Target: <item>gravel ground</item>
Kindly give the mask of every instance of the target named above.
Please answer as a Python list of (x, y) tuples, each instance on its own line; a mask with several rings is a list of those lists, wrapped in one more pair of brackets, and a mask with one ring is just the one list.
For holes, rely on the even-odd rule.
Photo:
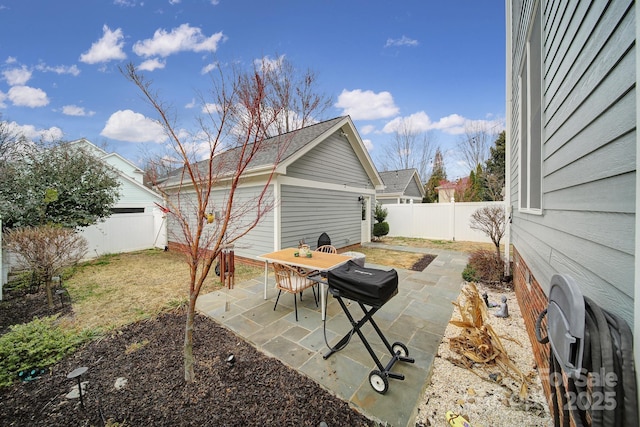
[[(506, 339), (501, 339), (509, 357), (523, 374), (531, 376), (528, 398), (524, 399), (519, 398), (520, 383), (508, 377), (494, 382), (487, 374), (500, 372), (497, 368), (484, 369), (474, 366), (473, 371), (454, 365), (449, 359), (460, 359), (460, 355), (451, 351), (449, 347), (449, 340), (453, 337), (460, 335), (460, 328), (451, 324), (447, 326), (443, 340), (439, 347), (434, 363), (433, 371), (420, 406), (416, 426), (446, 426), (445, 413), (451, 411), (463, 415), (473, 427), (492, 426), (552, 426), (553, 422), (537, 371), (531, 347), (514, 291), (499, 289), (478, 284), (478, 293), (488, 292), (490, 302), (500, 303), (502, 296), (506, 296), (510, 315), (507, 319), (494, 316), (498, 308), (489, 308), (489, 323), (499, 336), (505, 336), (517, 339), (522, 345)], [(457, 307), (452, 318), (460, 319)]]

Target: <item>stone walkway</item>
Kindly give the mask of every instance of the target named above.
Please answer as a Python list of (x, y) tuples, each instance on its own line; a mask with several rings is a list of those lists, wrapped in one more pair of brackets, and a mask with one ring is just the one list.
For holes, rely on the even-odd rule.
[[(273, 309), (277, 292), (273, 285), (273, 274), (269, 274), (268, 299), (264, 299), (264, 277), (237, 284), (232, 290), (224, 289), (200, 296), (196, 308), (244, 338), (266, 354), (305, 374), (370, 418), (395, 427), (414, 427), (418, 408), (439, 345), (453, 310), (452, 302), (457, 298), (463, 284), (461, 273), (468, 260), (467, 254), (447, 251), (399, 246), (383, 246), (389, 249), (432, 254), (437, 256), (423, 272), (398, 269), (399, 292), (372, 317), (390, 344), (399, 341), (406, 345), (415, 364), (397, 362), (390, 372), (404, 374), (405, 380), (389, 379), (389, 390), (383, 395), (375, 392), (369, 382), (369, 373), (378, 367), (358, 336), (354, 334), (346, 347), (325, 360), (322, 356), (328, 351), (327, 341), (333, 347), (352, 327), (337, 301), (330, 296), (327, 300), (327, 321), (323, 322), (310, 292), (305, 292), (302, 302), (298, 302), (298, 323), (293, 310), (293, 296), (286, 294), (282, 295), (275, 311)], [(384, 367), (391, 358), (390, 354), (371, 325), (367, 323), (361, 329)], [(357, 304), (350, 302), (349, 311), (357, 321), (363, 314)], [(367, 267), (388, 269), (388, 267), (366, 263)]]

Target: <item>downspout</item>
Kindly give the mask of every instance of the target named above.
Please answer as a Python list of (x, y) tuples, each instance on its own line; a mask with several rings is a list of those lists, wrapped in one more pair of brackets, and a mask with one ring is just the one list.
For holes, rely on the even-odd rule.
[(504, 248), (505, 270), (505, 276), (511, 276), (510, 248), (511, 244), (511, 220), (512, 216), (511, 195), (511, 127), (512, 101), (512, 60), (511, 39), (512, 33), (511, 29), (512, 23), (511, 15), (512, 1), (506, 1), (506, 38), (506, 71), (506, 86), (505, 143), (505, 187), (504, 191), (505, 221), (505, 233), (504, 237), (505, 241)]
[[(638, 53), (636, 51), (636, 84), (635, 88), (636, 94), (636, 127), (635, 131), (636, 135), (636, 181), (635, 204), (635, 238), (634, 299), (634, 321), (633, 328), (635, 337), (640, 337), (640, 295), (638, 288), (640, 281), (640, 262), (639, 258), (640, 252), (639, 234), (640, 230), (640, 220), (638, 216), (640, 205), (640, 176), (638, 173), (638, 161), (640, 154), (640, 143), (638, 135), (638, 123), (640, 123), (640, 105), (637, 93), (638, 89), (637, 85), (639, 73), (640, 61)], [(637, 384), (640, 384), (640, 339), (634, 339), (634, 357), (636, 377)], [(636, 4), (635, 11), (635, 27), (636, 31), (635, 38), (636, 44), (640, 37), (640, 30), (639, 26), (640, 20), (640, 9)], [(638, 399), (640, 399), (640, 386), (638, 389)]]

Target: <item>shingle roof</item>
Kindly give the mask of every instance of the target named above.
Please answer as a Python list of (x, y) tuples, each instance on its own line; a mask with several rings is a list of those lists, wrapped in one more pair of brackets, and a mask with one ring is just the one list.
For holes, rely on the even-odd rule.
[[(333, 119), (318, 123), (262, 141), (260, 150), (255, 154), (248, 167), (246, 172), (272, 167), (276, 161), (280, 163), (284, 162), (307, 145), (315, 140), (348, 116), (342, 116)], [(214, 161), (214, 168), (219, 176), (223, 176), (234, 172), (238, 163), (238, 159), (241, 154), (241, 147), (227, 150), (215, 156)], [(178, 184), (181, 171), (181, 167), (170, 174), (164, 184)], [(207, 167), (209, 159), (196, 163), (196, 165), (204, 172)], [(283, 144), (286, 144), (286, 148), (281, 152)], [(254, 144), (250, 144), (247, 147), (248, 151)], [(277, 158), (280, 153), (280, 160)]]
[(416, 168), (378, 172), (385, 186), (385, 190), (378, 191), (378, 194), (398, 193), (403, 194), (407, 188), (417, 171)]

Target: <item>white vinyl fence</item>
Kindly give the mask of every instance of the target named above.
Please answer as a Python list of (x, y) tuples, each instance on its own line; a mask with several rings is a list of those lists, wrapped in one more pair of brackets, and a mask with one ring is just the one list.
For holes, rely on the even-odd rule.
[(151, 213), (149, 208), (143, 213), (114, 214), (102, 222), (83, 229), (80, 233), (88, 240), (89, 248), (86, 257), (93, 258), (104, 254), (136, 251), (156, 247), (163, 248), (167, 243), (166, 220), (160, 209), (153, 209)]
[(402, 237), (422, 238), (434, 240), (448, 240), (482, 242), (491, 243), (491, 239), (482, 232), (471, 229), (470, 224), (471, 215), (478, 209), (487, 206), (506, 206), (503, 201), (497, 202), (469, 202), (404, 204), (382, 205), (389, 212), (386, 221), (389, 225), (389, 236)]
[[(104, 254), (137, 251), (156, 247), (163, 248), (167, 245), (167, 232), (165, 215), (158, 208), (147, 208), (144, 213), (114, 214), (102, 222), (83, 229), (80, 233), (88, 240), (88, 251), (86, 255), (86, 259), (94, 258)], [(11, 254), (4, 250), (0, 250), (0, 301), (2, 297), (1, 286), (7, 283), (9, 270), (16, 265), (15, 257)]]

